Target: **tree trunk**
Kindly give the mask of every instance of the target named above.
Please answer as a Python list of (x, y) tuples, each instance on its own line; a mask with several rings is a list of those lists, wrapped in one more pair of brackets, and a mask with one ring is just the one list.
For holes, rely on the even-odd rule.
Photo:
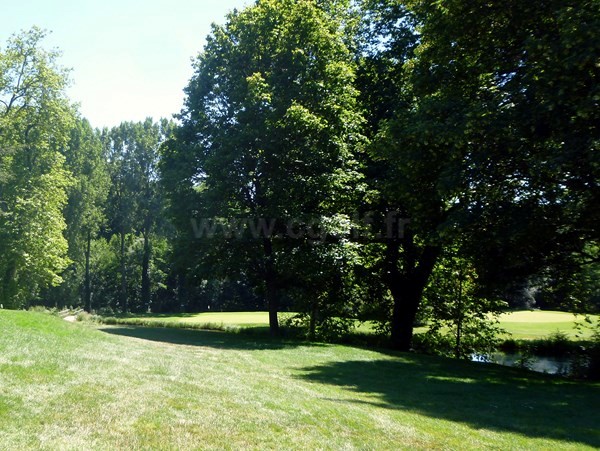
[(151, 293), (150, 280), (149, 267), (151, 254), (151, 250), (149, 238), (148, 233), (143, 234), (144, 241), (144, 245), (142, 265), (141, 297), (142, 304), (146, 309), (150, 310), (151, 298)]
[(316, 327), (318, 312), (318, 301), (315, 299), (312, 304), (311, 308), (309, 324), (309, 339), (313, 341), (316, 339)]
[(18, 308), (19, 306), (15, 304), (13, 297), (15, 296), (15, 289), (17, 273), (16, 265), (10, 263), (7, 268), (2, 285), (2, 291), (0, 294), (0, 302), (3, 306), (3, 308)]
[(189, 306), (188, 298), (187, 293), (187, 286), (186, 277), (180, 268), (177, 275), (177, 293), (178, 311), (184, 312)]
[(85, 255), (85, 264), (84, 297), (84, 301), (85, 309), (88, 313), (92, 311), (91, 298), (91, 282), (90, 265), (91, 243), (91, 233), (89, 230), (87, 234), (87, 239)]
[[(387, 284), (394, 301), (391, 325), (391, 343), (393, 348), (402, 351), (410, 351), (412, 344), (414, 323), (422, 298), (423, 293), (441, 249), (435, 246), (425, 246), (420, 255), (416, 256), (417, 251), (411, 235), (406, 234), (403, 245), (403, 251), (400, 255), (400, 241), (392, 240), (387, 243), (387, 249), (386, 258), (388, 267), (387, 276)], [(402, 271), (399, 267), (400, 258), (402, 258)]]
[(459, 283), (458, 287), (456, 313), (457, 312), (455, 319), (456, 321), (456, 333), (455, 354), (455, 358), (461, 358), (461, 348), (463, 321), (463, 317), (462, 294), (463, 290), (462, 286), (463, 282), (463, 273), (461, 268), (458, 275)]
[(414, 280), (405, 280), (404, 282), (400, 281), (394, 284), (396, 286), (390, 288), (394, 302), (391, 327), (391, 343), (394, 349), (402, 351), (410, 351), (412, 344), (414, 324), (416, 316), (421, 300), (421, 291)]
[(127, 313), (128, 311), (127, 283), (126, 276), (125, 253), (125, 233), (121, 231), (120, 236), (120, 266), (121, 278), (120, 297), (121, 305), (123, 313)]
[(264, 274), (266, 289), (266, 298), (268, 307), (270, 332), (271, 336), (279, 336), (280, 332), (278, 320), (278, 309), (277, 276), (274, 261), (274, 257), (272, 247), (272, 243), (270, 238), (265, 238), (263, 241), (263, 247), (265, 255), (265, 274)]

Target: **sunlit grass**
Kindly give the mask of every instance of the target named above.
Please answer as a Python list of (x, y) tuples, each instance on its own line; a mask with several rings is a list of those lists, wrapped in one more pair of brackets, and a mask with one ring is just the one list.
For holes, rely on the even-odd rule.
[[(230, 325), (251, 326), (268, 326), (269, 321), (268, 312), (259, 311), (257, 312), (213, 312), (173, 314), (152, 314), (136, 316), (132, 317), (149, 320), (182, 322), (192, 324), (201, 324), (206, 323)], [(279, 315), (283, 317), (287, 315), (283, 313)]]
[[(585, 323), (583, 314), (576, 316), (570, 313), (554, 311), (527, 310), (507, 313), (500, 316), (500, 326), (510, 333), (514, 339), (535, 339), (547, 337), (557, 332), (561, 332), (571, 339), (589, 339), (592, 333), (590, 327), (576, 328), (576, 323)], [(207, 313), (161, 314), (150, 314), (117, 319), (124, 324), (150, 325), (154, 322), (161, 325), (169, 325), (167, 323), (175, 323), (188, 324), (194, 327), (210, 329), (220, 328), (233, 330), (243, 328), (249, 328), (268, 327), (268, 312), (205, 312)], [(364, 333), (370, 333), (374, 330), (372, 322), (362, 323), (357, 322), (355, 332)], [(294, 313), (280, 313), (280, 322)], [(415, 328), (416, 333), (426, 332), (426, 327)], [(591, 315), (593, 321), (598, 322), (598, 315)]]
[[(520, 311), (503, 314), (500, 318), (501, 326), (516, 339), (535, 339), (547, 337), (557, 332), (561, 332), (571, 339), (589, 339), (592, 334), (590, 327), (576, 328), (576, 323), (585, 323), (583, 314), (575, 316), (571, 313), (554, 311), (545, 311), (535, 310), (533, 311)], [(590, 315), (591, 319), (596, 323), (598, 322), (598, 315)]]
[(336, 345), (318, 345), (196, 330), (98, 326), (72, 323), (41, 313), (0, 311), (0, 449), (416, 449), (593, 449), (600, 446), (597, 424), (600, 402), (600, 385), (576, 383), (508, 368), (408, 354), (385, 353)]

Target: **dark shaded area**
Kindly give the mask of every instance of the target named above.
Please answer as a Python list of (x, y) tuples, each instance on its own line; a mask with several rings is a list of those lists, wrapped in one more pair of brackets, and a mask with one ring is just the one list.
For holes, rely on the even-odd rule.
[(216, 331), (183, 329), (175, 328), (162, 328), (126, 326), (118, 327), (101, 327), (100, 331), (110, 334), (180, 345), (211, 347), (221, 349), (246, 350), (273, 350), (306, 346), (325, 346), (314, 343), (302, 342), (297, 340), (275, 339), (264, 336), (269, 327), (250, 328), (242, 333), (235, 333)]
[[(305, 368), (301, 378), (309, 381), (344, 387), (350, 391), (380, 395), (380, 401), (375, 401), (370, 404), (385, 408), (406, 410), (436, 418), (464, 423), (471, 427), (511, 432), (534, 438), (558, 439), (600, 448), (600, 432), (598, 421), (600, 417), (600, 386), (596, 384), (575, 383), (551, 376), (538, 375), (522, 370), (505, 368), (489, 364), (477, 364), (432, 357), (399, 354), (399, 359), (391, 360), (334, 362), (330, 364)], [(357, 400), (357, 404), (369, 401)]]

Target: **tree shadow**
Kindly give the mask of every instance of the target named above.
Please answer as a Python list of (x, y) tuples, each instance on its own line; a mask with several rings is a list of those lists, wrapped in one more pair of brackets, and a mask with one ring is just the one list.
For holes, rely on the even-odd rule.
[(530, 437), (555, 439), (584, 444), (594, 447), (600, 447), (600, 432), (598, 428), (598, 420), (600, 412), (600, 385), (570, 382), (557, 377), (535, 374), (527, 371), (488, 364), (480, 364), (416, 355), (398, 355), (392, 360), (334, 362), (330, 364), (304, 368), (301, 378), (309, 381), (338, 386), (353, 392), (379, 395), (379, 400), (370, 401), (356, 399), (355, 403), (366, 403), (384, 408), (406, 410), (436, 418), (463, 423), (475, 428), (512, 432)]
[(304, 342), (282, 338), (273, 338), (264, 335), (268, 328), (259, 327), (256, 331), (245, 330), (239, 333), (205, 330), (176, 328), (133, 326), (108, 326), (99, 328), (100, 331), (110, 334), (178, 345), (209, 347), (220, 349), (243, 350), (276, 350), (304, 346), (323, 346), (317, 343)]

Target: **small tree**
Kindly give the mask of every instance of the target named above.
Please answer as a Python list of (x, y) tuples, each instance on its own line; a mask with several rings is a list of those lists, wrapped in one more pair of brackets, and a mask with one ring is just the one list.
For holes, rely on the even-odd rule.
[(498, 334), (503, 330), (498, 327), (498, 316), (507, 305), (499, 300), (482, 298), (478, 296), (477, 274), (470, 262), (453, 250), (444, 254), (434, 269), (430, 282), (424, 293), (424, 316), (428, 322), (429, 329), (423, 339), (424, 345), (431, 351), (461, 359), (469, 359), (472, 354), (489, 354), (495, 350), (498, 344)]

